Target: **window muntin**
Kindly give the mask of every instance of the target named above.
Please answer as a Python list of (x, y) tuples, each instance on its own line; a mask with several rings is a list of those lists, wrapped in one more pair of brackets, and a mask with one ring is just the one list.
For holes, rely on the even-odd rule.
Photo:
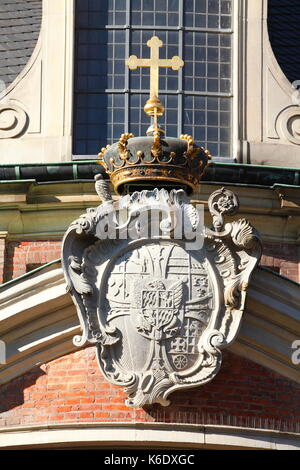
[(232, 4), (231, 0), (76, 0), (76, 47), (74, 137), (74, 154), (85, 155), (97, 155), (99, 147), (116, 141), (123, 132), (132, 132), (136, 135), (144, 135), (149, 125), (149, 119), (142, 110), (148, 97), (150, 84), (149, 69), (141, 68), (131, 72), (125, 65), (125, 59), (133, 54), (147, 59), (151, 53), (146, 43), (155, 33), (164, 43), (164, 47), (160, 49), (160, 58), (170, 58), (177, 54), (185, 60), (185, 66), (179, 73), (168, 69), (160, 69), (160, 95), (167, 112), (160, 122), (165, 127), (167, 135), (174, 137), (184, 133), (192, 134), (197, 142), (208, 148), (214, 156), (231, 157), (232, 83)]

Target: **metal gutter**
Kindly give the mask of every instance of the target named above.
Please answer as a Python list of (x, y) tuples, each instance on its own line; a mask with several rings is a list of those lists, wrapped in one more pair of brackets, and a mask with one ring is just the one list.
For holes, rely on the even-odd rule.
[(95, 162), (95, 160), (90, 161), (65, 162), (49, 163), (39, 163), (13, 164), (8, 164), (0, 165), (0, 181), (10, 182), (15, 181), (33, 180), (36, 182), (51, 182), (87, 180), (93, 180), (96, 174), (104, 172), (103, 168)]
[[(230, 163), (212, 162), (207, 169), (202, 181), (205, 183), (256, 187), (265, 188), (274, 188), (279, 186), (292, 187), (296, 188), (300, 186), (300, 169), (271, 166)], [(93, 181), (96, 174), (102, 173), (106, 179), (108, 178), (102, 166), (98, 165), (95, 160), (49, 163), (43, 163), (9, 164), (0, 165), (0, 183), (24, 182), (49, 183), (77, 182)]]
[(300, 186), (300, 170), (282, 167), (272, 167), (259, 165), (220, 163), (213, 163), (207, 170), (202, 180), (204, 182), (216, 182), (220, 184), (243, 185), (258, 187), (273, 188), (275, 185)]

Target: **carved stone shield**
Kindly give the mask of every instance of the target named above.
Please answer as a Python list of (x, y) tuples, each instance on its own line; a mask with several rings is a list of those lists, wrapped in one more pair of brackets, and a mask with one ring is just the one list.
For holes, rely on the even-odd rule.
[[(83, 336), (75, 339), (75, 344), (82, 346), (87, 342), (96, 343), (100, 367), (105, 377), (112, 383), (125, 387), (128, 395), (127, 405), (136, 407), (157, 402), (165, 406), (169, 404), (168, 397), (175, 390), (194, 387), (212, 380), (221, 366), (221, 349), (233, 341), (239, 329), (244, 308), (246, 291), (251, 273), (259, 259), (261, 251), (259, 239), (255, 231), (245, 219), (224, 225), (223, 215), (237, 212), (238, 203), (234, 194), (222, 188), (210, 197), (209, 206), (213, 219), (213, 229), (202, 227), (200, 214), (189, 202), (182, 191), (147, 191), (124, 197), (118, 202), (108, 201), (97, 208), (89, 211), (71, 225), (64, 238), (63, 249), (64, 272), (79, 315), (83, 332)], [(188, 234), (183, 231), (181, 237), (176, 237), (174, 219), (184, 221), (184, 227), (189, 227)], [(191, 244), (192, 236), (200, 232), (203, 238), (201, 247)], [(160, 231), (154, 235), (145, 229), (153, 228), (153, 223), (159, 224)]]

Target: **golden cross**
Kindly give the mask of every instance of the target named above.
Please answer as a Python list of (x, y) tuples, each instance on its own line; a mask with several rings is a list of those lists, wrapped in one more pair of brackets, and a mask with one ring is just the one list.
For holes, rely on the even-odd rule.
[(175, 56), (171, 59), (159, 59), (159, 48), (163, 47), (163, 43), (157, 36), (153, 36), (147, 43), (147, 45), (150, 49), (150, 59), (139, 59), (134, 55), (130, 56), (126, 61), (126, 65), (128, 66), (130, 70), (135, 70), (139, 67), (150, 67), (150, 98), (158, 97), (159, 91), (159, 67), (170, 67), (174, 70), (177, 71), (184, 66), (184, 61), (177, 56)]

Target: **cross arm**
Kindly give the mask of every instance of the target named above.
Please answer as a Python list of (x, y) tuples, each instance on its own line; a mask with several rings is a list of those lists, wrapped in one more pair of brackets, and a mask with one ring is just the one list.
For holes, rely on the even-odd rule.
[(181, 69), (184, 65), (184, 61), (177, 56), (174, 56), (171, 60), (169, 59), (160, 59), (159, 62), (159, 66), (162, 67), (171, 67), (173, 71), (174, 70), (177, 71)]
[(126, 60), (126, 64), (129, 68), (131, 70), (135, 70), (139, 67), (151, 67), (151, 60), (147, 59), (138, 59), (137, 56), (133, 55)]

